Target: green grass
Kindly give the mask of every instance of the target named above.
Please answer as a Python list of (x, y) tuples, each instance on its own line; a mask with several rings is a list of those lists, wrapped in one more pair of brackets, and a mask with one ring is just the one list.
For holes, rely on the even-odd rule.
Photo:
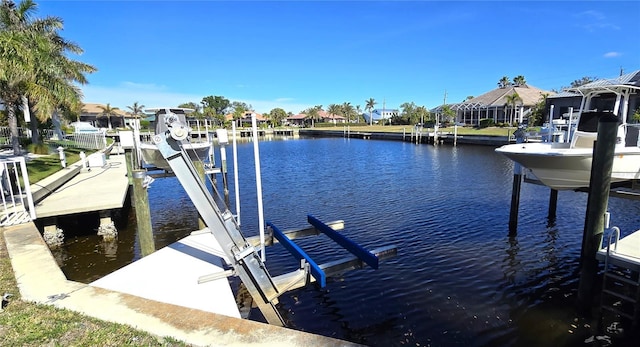
[[(30, 183), (35, 183), (48, 176), (62, 169), (58, 153), (50, 154), (33, 158), (27, 161), (26, 165)], [(74, 164), (80, 160), (80, 155), (81, 150), (77, 149), (65, 149), (66, 161), (67, 165)], [(89, 154), (91, 152), (85, 151), (85, 153)]]

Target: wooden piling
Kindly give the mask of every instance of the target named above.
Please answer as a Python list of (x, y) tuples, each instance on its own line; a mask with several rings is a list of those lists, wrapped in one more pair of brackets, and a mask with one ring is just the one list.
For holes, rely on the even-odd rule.
[[(204, 182), (206, 176), (204, 164), (202, 161), (197, 160), (193, 162), (193, 163), (197, 173), (201, 180)], [(202, 217), (199, 214), (198, 219), (198, 225), (199, 229), (202, 229), (206, 227), (206, 225)]]
[(155, 251), (155, 244), (152, 231), (151, 222), (150, 209), (147, 188), (144, 184), (146, 174), (146, 170), (133, 170), (132, 174), (133, 182), (133, 191), (135, 198), (135, 203), (134, 203), (136, 215), (138, 239), (140, 244), (141, 254), (143, 257), (152, 253)]
[(596, 257), (597, 251), (601, 246), (610, 189), (611, 176), (618, 126), (618, 119), (614, 114), (603, 111), (599, 119), (597, 140), (594, 146), (587, 207), (582, 244), (580, 278), (577, 300), (578, 308), (584, 312), (589, 312), (592, 303), (594, 286), (596, 282), (598, 270), (598, 261)]

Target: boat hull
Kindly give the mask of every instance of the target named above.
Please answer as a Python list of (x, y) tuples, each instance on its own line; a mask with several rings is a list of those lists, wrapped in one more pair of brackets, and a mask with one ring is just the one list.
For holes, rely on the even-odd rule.
[[(568, 148), (568, 144), (556, 143), (526, 143), (508, 145), (497, 148), (496, 152), (500, 153), (521, 165), (545, 185), (556, 190), (569, 190), (588, 187), (590, 181), (592, 161), (592, 149), (588, 148), (572, 149)], [(620, 147), (615, 149), (611, 179), (611, 183), (626, 181), (640, 178), (640, 147)]]
[[(140, 146), (140, 150), (144, 164), (164, 170), (171, 171), (170, 165), (158, 150), (156, 145), (147, 143), (142, 143)], [(183, 145), (184, 150), (187, 152), (192, 161), (204, 161), (209, 157), (211, 145), (211, 142), (201, 142), (197, 143), (188, 143)]]

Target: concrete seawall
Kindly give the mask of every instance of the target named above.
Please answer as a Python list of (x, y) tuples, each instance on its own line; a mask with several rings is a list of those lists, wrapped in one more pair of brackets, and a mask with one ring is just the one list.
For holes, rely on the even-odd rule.
[[(347, 132), (339, 130), (300, 129), (300, 136), (315, 137), (339, 137), (360, 138), (380, 140), (403, 141), (408, 142), (412, 141), (411, 133), (377, 132), (361, 132), (355, 131)], [(507, 136), (471, 135), (458, 135), (456, 140), (458, 144), (480, 145), (493, 146), (500, 146), (510, 143)], [(446, 144), (453, 144), (454, 140), (454, 134), (439, 134), (438, 138)], [(433, 137), (423, 134), (421, 143), (432, 143)], [(415, 134), (413, 139), (415, 142)]]

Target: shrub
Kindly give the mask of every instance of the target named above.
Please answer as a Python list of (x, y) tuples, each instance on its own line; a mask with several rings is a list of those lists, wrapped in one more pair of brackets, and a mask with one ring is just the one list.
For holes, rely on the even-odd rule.
[(486, 128), (494, 125), (494, 123), (493, 119), (489, 118), (484, 118), (486, 119), (481, 119), (479, 123), (479, 128)]
[(28, 152), (35, 154), (38, 154), (45, 155), (49, 154), (49, 147), (47, 144), (41, 143), (39, 144), (32, 144), (28, 145)]

